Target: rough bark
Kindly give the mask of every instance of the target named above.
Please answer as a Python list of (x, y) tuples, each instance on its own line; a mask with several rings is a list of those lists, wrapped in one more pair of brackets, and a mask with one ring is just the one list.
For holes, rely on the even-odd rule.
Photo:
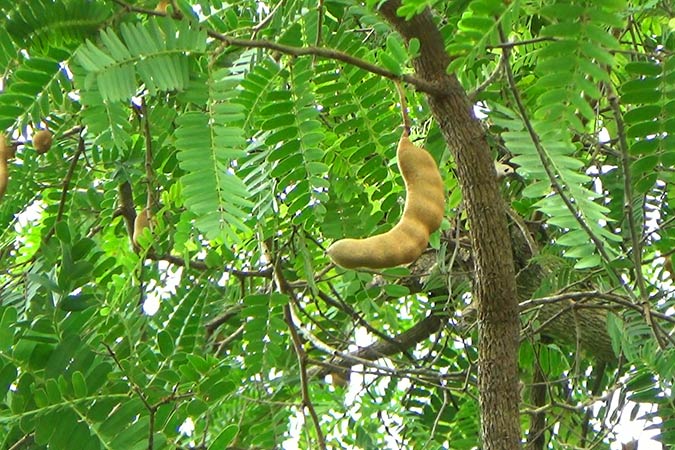
[(520, 429), (518, 403), (518, 375), (517, 358), (519, 327), (515, 276), (507, 223), (498, 187), (492, 156), (481, 125), (474, 116), (471, 103), (456, 77), (445, 72), (451, 58), (445, 52), (443, 38), (428, 9), (407, 22), (395, 14), (401, 1), (386, 1), (380, 8), (380, 12), (406, 40), (417, 38), (420, 43), (420, 55), (413, 62), (417, 76), (439, 87), (443, 95), (427, 95), (431, 110), (455, 159), (462, 193), (470, 224), (470, 233), (476, 273), (473, 294), (478, 306), (479, 330), (480, 335), (478, 368), (483, 448), (487, 450), (520, 448)]

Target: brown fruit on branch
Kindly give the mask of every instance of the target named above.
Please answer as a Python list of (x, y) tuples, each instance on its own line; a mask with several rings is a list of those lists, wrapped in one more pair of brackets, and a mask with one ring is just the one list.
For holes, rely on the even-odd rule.
[(138, 240), (142, 233), (145, 229), (150, 227), (150, 218), (151, 218), (149, 210), (145, 207), (136, 217), (134, 223), (134, 230), (132, 238), (133, 243), (135, 247), (140, 248)]
[(425, 149), (415, 146), (405, 134), (400, 139), (397, 150), (398, 166), (404, 180), (407, 193), (403, 215), (400, 221), (390, 231), (363, 239), (343, 239), (336, 242), (328, 248), (327, 253), (334, 263), (345, 268), (366, 268), (377, 269), (393, 267), (413, 262), (421, 255), (427, 246), (430, 234), (439, 228), (444, 214), (445, 204), (445, 188), (438, 168), (433, 158)]
[(53, 140), (53, 136), (51, 132), (47, 130), (38, 130), (33, 136), (33, 141), (32, 139), (33, 146), (36, 150), (38, 154), (43, 154), (47, 152), (51, 148)]

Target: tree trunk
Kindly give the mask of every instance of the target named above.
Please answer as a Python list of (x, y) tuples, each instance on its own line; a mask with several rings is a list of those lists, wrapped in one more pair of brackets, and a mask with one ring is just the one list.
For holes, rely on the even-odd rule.
[(416, 37), (420, 42), (420, 56), (413, 61), (417, 76), (434, 84), (442, 90), (443, 95), (429, 95), (428, 100), (434, 117), (440, 127), (457, 165), (459, 181), (470, 224), (470, 234), (474, 256), (476, 274), (473, 292), (478, 308), (480, 342), (478, 366), (482, 437), (484, 450), (512, 450), (520, 448), (520, 428), (518, 402), (518, 369), (517, 362), (519, 327), (515, 274), (506, 217), (498, 187), (492, 156), (481, 125), (474, 116), (472, 107), (464, 90), (454, 75), (448, 75), (446, 71), (450, 58), (445, 51), (443, 39), (428, 9), (408, 21), (395, 15), (401, 1), (389, 0), (380, 7), (380, 12), (407, 41)]

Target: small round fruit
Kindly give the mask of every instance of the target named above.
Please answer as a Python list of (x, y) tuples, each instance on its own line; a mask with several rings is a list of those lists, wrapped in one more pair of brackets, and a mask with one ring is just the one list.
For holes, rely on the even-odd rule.
[(47, 152), (51, 148), (53, 140), (53, 136), (51, 132), (47, 130), (39, 130), (34, 134), (33, 139), (33, 145), (36, 150), (38, 154), (43, 154)]

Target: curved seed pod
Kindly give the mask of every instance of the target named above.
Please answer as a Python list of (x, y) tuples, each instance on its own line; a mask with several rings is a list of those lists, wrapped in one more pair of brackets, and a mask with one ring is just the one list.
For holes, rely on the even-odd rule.
[(32, 143), (38, 154), (43, 154), (47, 152), (51, 148), (53, 140), (53, 136), (51, 132), (47, 130), (38, 130), (33, 136)]
[(150, 226), (150, 213), (148, 209), (144, 208), (136, 217), (134, 221), (134, 230), (132, 238), (133, 243), (135, 248), (140, 248), (139, 244), (138, 239), (144, 230)]
[(0, 133), (0, 200), (2, 199), (6, 191), (9, 179), (8, 165), (7, 161), (10, 156), (11, 149), (6, 140), (6, 136), (2, 133)]
[(166, 14), (170, 1), (168, 0), (160, 0), (157, 4), (154, 10), (154, 11)]
[(345, 268), (365, 268), (378, 269), (392, 267), (413, 262), (422, 254), (428, 243), (429, 237), (440, 225), (443, 218), (445, 206), (445, 188), (437, 166), (434, 160), (425, 149), (415, 146), (405, 134), (399, 141), (397, 152), (398, 166), (404, 179), (407, 195), (402, 219), (390, 231), (363, 239), (343, 239), (336, 242), (328, 248), (327, 253), (334, 263)]

